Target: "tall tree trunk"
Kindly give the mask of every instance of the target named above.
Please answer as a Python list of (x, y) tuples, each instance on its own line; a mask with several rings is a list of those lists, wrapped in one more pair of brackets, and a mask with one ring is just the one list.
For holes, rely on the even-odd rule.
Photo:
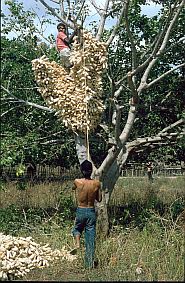
[(108, 207), (110, 199), (116, 183), (120, 175), (121, 168), (124, 163), (126, 162), (128, 155), (128, 151), (126, 151), (122, 149), (118, 157), (113, 163), (111, 167), (109, 168), (108, 172), (104, 173), (102, 180), (102, 201), (99, 205), (97, 204), (98, 221), (97, 222), (97, 232), (102, 235), (100, 236), (106, 237), (109, 233), (110, 221), (109, 223), (110, 219), (108, 212)]
[(76, 146), (76, 150), (78, 158), (80, 164), (87, 159), (88, 159), (87, 152), (86, 142), (85, 137), (84, 135), (81, 135), (77, 133), (75, 133), (74, 136)]
[(101, 236), (106, 237), (109, 233), (109, 224), (108, 206), (111, 195), (117, 180), (119, 177), (119, 165), (118, 167), (116, 160), (112, 165), (108, 172), (104, 176), (102, 182), (102, 202), (99, 204), (97, 204), (97, 212), (98, 216), (97, 223), (97, 234)]
[[(124, 146), (120, 151), (119, 155), (117, 157), (107, 171), (103, 171), (103, 170), (97, 174), (98, 169), (97, 171), (94, 166), (93, 178), (94, 177), (99, 180), (99, 174), (101, 175), (100, 180), (102, 184), (102, 199), (101, 203), (95, 203), (97, 215), (97, 234), (106, 237), (109, 233), (109, 223), (108, 206), (110, 198), (116, 183), (120, 175), (120, 171), (121, 167), (125, 162), (127, 159), (128, 155), (128, 151)], [(77, 134), (75, 136), (76, 148), (78, 157), (80, 164), (87, 158), (86, 146), (86, 142), (84, 137)]]
[(108, 211), (108, 207), (106, 201), (106, 194), (105, 190), (102, 190), (102, 199), (101, 203), (96, 203), (97, 221), (96, 230), (97, 228), (97, 236), (100, 237), (106, 237), (108, 235), (109, 231), (109, 222)]

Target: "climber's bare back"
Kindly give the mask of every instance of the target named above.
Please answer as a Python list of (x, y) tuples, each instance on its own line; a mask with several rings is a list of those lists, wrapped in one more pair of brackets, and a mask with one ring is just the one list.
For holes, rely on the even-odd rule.
[(97, 180), (87, 179), (83, 178), (85, 179), (75, 179), (74, 183), (75, 185), (76, 195), (78, 206), (79, 207), (83, 207), (93, 208), (95, 200), (100, 201), (101, 201), (100, 184), (101, 183)]

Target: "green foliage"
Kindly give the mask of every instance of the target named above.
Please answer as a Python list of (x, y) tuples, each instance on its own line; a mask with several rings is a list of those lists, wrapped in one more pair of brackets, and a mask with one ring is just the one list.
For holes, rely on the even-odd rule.
[(63, 194), (63, 192), (60, 193), (59, 202), (59, 218), (60, 222), (70, 221), (74, 219), (75, 215), (75, 208), (73, 199), (71, 195), (67, 196)]
[(2, 179), (0, 179), (0, 192), (3, 192), (1, 191), (5, 192), (6, 190), (6, 181)]
[[(12, 234), (17, 234), (21, 230), (27, 230), (34, 229), (35, 226), (45, 222), (51, 223), (49, 222), (54, 221), (61, 225), (65, 225), (74, 219), (75, 215), (75, 209), (73, 201), (71, 196), (63, 196), (61, 193), (60, 198), (59, 207), (57, 210), (53, 208), (45, 208), (47, 209), (39, 208), (20, 208), (12, 204), (5, 208), (0, 208), (0, 228), (1, 232)], [(25, 182), (19, 182), (18, 185), (19, 185), (18, 190), (25, 190)], [(44, 230), (49, 229), (46, 224)]]
[[(5, 4), (9, 10), (9, 15), (2, 15), (2, 29), (1, 44), (2, 50), (1, 55), (2, 77), (2, 84), (10, 93), (2, 91), (3, 101), (1, 111), (2, 115), (1, 130), (2, 134), (1, 147), (2, 156), (1, 161), (1, 166), (13, 166), (19, 164), (25, 164), (30, 162), (37, 163), (41, 163), (57, 165), (68, 168), (76, 163), (76, 158), (74, 146), (74, 142), (69, 142), (72, 136), (61, 123), (54, 114), (49, 111), (43, 111), (25, 104), (31, 102), (37, 105), (46, 106), (40, 94), (37, 90), (37, 86), (34, 79), (34, 75), (32, 69), (31, 60), (45, 55), (51, 60), (58, 61), (58, 55), (54, 47), (50, 48), (48, 43), (52, 43), (56, 40), (51, 36), (44, 38), (44, 42), (38, 37), (39, 29), (35, 26), (34, 21), (36, 14), (30, 11), (25, 11), (22, 4), (15, 1), (6, 1)], [(40, 22), (41, 26), (51, 24), (51, 20), (45, 17)], [(6, 37), (10, 32), (16, 36), (11, 39)]]
[(0, 208), (0, 228), (1, 232), (9, 234), (15, 235), (21, 230), (27, 229), (29, 230), (31, 226), (32, 228), (36, 225), (41, 223), (44, 218), (45, 220), (45, 215), (43, 209), (35, 209), (29, 208), (24, 210), (19, 208), (14, 205), (10, 205), (9, 207), (5, 208)]
[(23, 180), (18, 180), (16, 184), (16, 186), (17, 190), (22, 190), (23, 191), (27, 189), (27, 184), (26, 180), (22, 179)]
[[(171, 220), (175, 222), (181, 215), (183, 211), (184, 207), (184, 199), (182, 196), (178, 197), (178, 198), (174, 196), (175, 200), (171, 199), (168, 195), (169, 201), (166, 201), (165, 197), (161, 198), (159, 194), (159, 188), (157, 189), (153, 184), (145, 188), (146, 193), (140, 200), (133, 199), (130, 197), (128, 197), (127, 203), (123, 204), (116, 207), (111, 204), (109, 208), (109, 212), (111, 225), (123, 225), (123, 227), (137, 227), (140, 229), (144, 229), (149, 226), (150, 222), (155, 222), (157, 226), (163, 227), (163, 221), (160, 219), (166, 218), (166, 226)], [(171, 194), (172, 192), (168, 193)]]
[[(39, 27), (35, 25), (34, 21), (38, 17), (35, 11), (29, 11), (31, 10), (25, 11), (24, 8), (23, 3), (19, 3), (18, 1), (5, 1), (5, 5), (9, 11), (5, 16), (2, 12), (2, 34), (8, 35), (9, 34), (14, 34), (14, 38), (15, 37), (21, 40), (28, 39), (28, 37), (35, 40), (35, 41), (39, 40), (40, 42), (40, 37), (43, 37), (46, 41), (50, 43), (54, 42), (54, 39), (52, 35), (48, 35), (46, 38), (40, 31)], [(39, 21), (41, 29), (42, 30), (45, 26), (53, 24), (50, 18), (45, 15), (45, 17), (41, 19), (40, 17)]]
[(180, 197), (174, 201), (171, 206), (170, 209), (171, 216), (174, 222), (178, 217), (180, 214), (181, 216), (181, 214), (184, 210), (184, 204), (185, 206), (184, 199), (181, 197)]
[[(129, 139), (130, 141), (139, 137), (152, 136), (156, 135), (162, 129), (175, 122), (183, 116), (184, 108), (184, 66), (176, 71), (171, 73), (148, 90), (145, 91), (140, 98), (137, 117)], [(146, 4), (146, 1), (130, 1), (130, 5), (128, 19), (133, 41), (136, 47), (136, 66), (143, 63), (146, 58), (146, 50), (148, 49), (152, 52), (151, 46), (156, 39), (160, 30), (164, 25), (170, 10), (169, 7), (170, 1), (162, 1), (162, 10), (158, 15), (151, 17), (141, 14), (141, 4)], [(131, 55), (131, 42), (126, 29), (124, 17), (119, 29), (117, 38), (109, 48), (109, 61), (108, 68), (109, 78), (104, 77), (105, 101), (107, 108), (105, 114), (105, 118), (110, 128), (114, 135), (114, 127), (111, 127), (111, 119), (114, 108), (114, 104), (110, 95), (117, 89), (116, 82), (123, 77), (128, 71), (132, 69), (133, 59)], [(183, 55), (185, 48), (182, 41), (183, 33), (183, 25), (185, 14), (182, 12), (179, 17), (177, 23), (174, 27), (171, 34), (170, 41), (167, 45), (166, 51), (159, 59), (155, 67), (151, 72), (148, 81), (149, 83), (171, 69), (175, 65), (183, 63)], [(123, 107), (121, 124), (123, 129), (128, 113), (129, 107), (130, 89), (124, 80), (124, 87), (118, 101)], [(153, 160), (159, 159), (168, 155), (168, 149), (161, 147), (156, 150), (152, 157)], [(147, 149), (146, 154), (142, 152), (139, 156), (133, 152), (133, 157), (136, 161), (140, 159), (145, 160), (155, 148)], [(176, 160), (176, 156), (181, 147), (178, 143), (172, 149), (171, 159)], [(136, 88), (138, 88), (143, 72), (139, 72), (135, 77)], [(163, 10), (165, 12), (163, 16)], [(120, 9), (119, 4), (117, 4)]]
[[(85, 271), (83, 268), (84, 248), (84, 234), (81, 239), (82, 248), (79, 253), (77, 261), (69, 262), (60, 260), (56, 261), (47, 268), (37, 269), (27, 274), (23, 279), (25, 281), (35, 281), (60, 280), (69, 281), (73, 280), (86, 281), (108, 281), (113, 280), (142, 281), (169, 280), (182, 281), (184, 273), (184, 249), (183, 220), (182, 213), (184, 205), (183, 189), (184, 187), (183, 177), (178, 180), (174, 179), (162, 180), (147, 187), (142, 179), (141, 184), (137, 177), (132, 187), (132, 179), (120, 179), (121, 189), (124, 194), (125, 185), (129, 185), (129, 195), (127, 199), (127, 205), (120, 207), (114, 204), (114, 208), (111, 208), (112, 218), (116, 219), (111, 227), (110, 234), (106, 239), (96, 237), (96, 259), (98, 262), (96, 273), (92, 270)], [(71, 181), (64, 186), (63, 191), (59, 191), (59, 200), (57, 209), (53, 207), (37, 208), (30, 207), (20, 208), (13, 205), (6, 208), (0, 209), (0, 231), (6, 234), (18, 236), (31, 236), (36, 242), (47, 243), (54, 249), (61, 249), (64, 245), (69, 251), (74, 245), (71, 230), (73, 226), (75, 215), (73, 213), (75, 209), (69, 189), (71, 186)], [(49, 185), (48, 191), (45, 183), (43, 198), (47, 198), (48, 193), (56, 187)], [(37, 189), (34, 187), (35, 199), (39, 199)], [(137, 267), (141, 267), (141, 275), (136, 272)], [(159, 189), (163, 189), (162, 194), (162, 198), (159, 197)], [(121, 193), (117, 191), (117, 196), (120, 200)], [(77, 268), (81, 270), (81, 273), (76, 273)], [(145, 196), (141, 188), (147, 192)], [(137, 190), (137, 197), (134, 195)], [(7, 192), (3, 195), (7, 196)], [(180, 220), (181, 215), (182, 223)]]
[[(46, 281), (51, 280), (62, 281), (74, 281), (79, 280), (80, 282), (93, 281), (120, 281), (124, 280), (129, 281), (183, 281), (184, 271), (184, 241), (183, 228), (178, 225), (171, 219), (165, 219), (166, 215), (162, 217), (153, 215), (142, 229), (138, 229), (138, 227), (117, 225), (112, 227), (110, 234), (106, 239), (96, 237), (96, 246), (95, 257), (98, 264), (96, 270), (86, 270), (83, 268), (84, 260), (84, 234), (81, 239), (81, 248), (78, 254), (77, 260), (71, 262), (69, 261), (57, 260), (47, 268), (35, 269), (24, 276), (21, 280), (26, 281)], [(69, 250), (74, 247), (73, 239), (70, 232), (73, 225), (73, 221), (59, 223), (57, 218), (52, 218), (48, 214), (44, 219), (42, 211), (31, 209), (29, 212), (25, 210), (25, 214), (27, 219), (24, 223), (24, 228), (21, 225), (17, 227), (16, 223), (22, 216), (18, 217), (18, 214), (14, 219), (16, 222), (9, 226), (10, 230), (3, 228), (3, 233), (13, 234), (17, 236), (28, 236), (33, 237), (34, 241), (38, 243), (47, 244), (53, 249), (61, 249), (65, 246)], [(13, 214), (8, 218), (5, 217), (10, 210), (6, 210), (6, 214), (2, 217), (1, 209), (0, 214), (0, 224), (6, 220), (8, 224), (13, 218)], [(30, 220), (34, 221), (36, 218), (36, 225), (32, 227)], [(28, 225), (29, 222), (29, 229), (25, 230)], [(12, 210), (16, 215), (16, 210)], [(15, 231), (11, 230), (15, 226)]]
[(26, 167), (24, 166), (26, 165), (20, 164), (17, 169), (16, 172), (16, 176), (18, 177), (24, 175)]
[[(30, 107), (23, 103), (22, 99), (44, 106), (44, 102), (37, 90), (34, 79), (31, 64), (31, 60), (40, 56), (43, 55), (43, 46), (42, 51), (32, 38), (25, 38), (24, 41), (18, 39), (10, 40), (2, 36), (2, 47), (1, 60), (3, 68), (2, 75), (2, 83), (9, 86), (11, 98), (9, 99), (6, 92), (3, 92), (3, 102), (1, 110), (2, 116), (1, 129), (2, 133), (1, 148), (2, 156), (1, 161), (1, 165), (5, 166), (14, 165), (21, 163), (27, 163), (31, 162), (39, 163), (43, 162), (48, 163), (56, 163), (64, 167), (68, 167), (76, 162), (74, 147), (74, 142), (70, 143), (69, 139), (72, 134), (68, 132), (52, 113), (40, 110), (36, 108)], [(51, 48), (51, 58), (54, 57), (53, 50)], [(56, 142), (49, 144), (54, 138)], [(71, 160), (67, 158), (70, 154), (72, 156)], [(64, 145), (62, 146), (58, 145), (59, 141)], [(46, 51), (47, 46), (45, 46)], [(9, 103), (11, 99), (11, 104)]]
[[(58, 62), (59, 58), (55, 48), (48, 46), (55, 43), (55, 39), (53, 35), (45, 37), (35, 25), (36, 13), (32, 11), (25, 11), (23, 4), (16, 1), (5, 1), (5, 5), (10, 10), (8, 15), (2, 14), (1, 58), (2, 74), (2, 84), (10, 93), (2, 91), (3, 101), (1, 110), (2, 146), (1, 145), (2, 155), (1, 163), (5, 166), (31, 162), (61, 165), (68, 168), (78, 162), (72, 134), (59, 122), (54, 114), (48, 111), (43, 111), (27, 105), (22, 100), (44, 106), (44, 102), (37, 88), (31, 67), (31, 60), (44, 55)], [(144, 93), (141, 98), (137, 118), (129, 138), (131, 140), (141, 137), (154, 135), (162, 129), (182, 117), (184, 104), (184, 67), (170, 74), (149, 90)], [(105, 141), (114, 134), (114, 128), (111, 123), (111, 118), (114, 108), (112, 93), (119, 87), (114, 83), (122, 78), (132, 67), (131, 43), (125, 28), (125, 21), (124, 16), (118, 31), (118, 36), (109, 48), (108, 69), (109, 78), (104, 73), (103, 82), (104, 93), (103, 95), (106, 109), (101, 121), (110, 130), (110, 136), (99, 126), (93, 134), (97, 141), (91, 143), (91, 152), (95, 159), (95, 164), (99, 166), (107, 153), (110, 145)], [(130, 28), (136, 47), (136, 58), (137, 66), (146, 60), (146, 48), (151, 52), (151, 46), (160, 28), (164, 26), (171, 1), (153, 1), (162, 3), (162, 8), (165, 12), (163, 17), (161, 12), (152, 18), (141, 14), (141, 5), (148, 3), (144, 0), (135, 0), (130, 2), (128, 17)], [(172, 65), (183, 63), (184, 46), (182, 40), (179, 42), (183, 34), (184, 13), (181, 13), (177, 23), (172, 31), (165, 55), (161, 55), (155, 68), (150, 74), (149, 82), (170, 69)], [(124, 88), (117, 101), (123, 106), (121, 124), (123, 129), (128, 114), (130, 93), (127, 83), (123, 82)], [(173, 147), (159, 149), (150, 156), (154, 159), (170, 154), (173, 160), (182, 153), (181, 144)], [(117, 1), (112, 4), (111, 17), (117, 16), (122, 1)], [(39, 20), (42, 27), (53, 24), (49, 12), (47, 16)], [(142, 158), (146, 159), (150, 153), (150, 149), (142, 156), (132, 153), (135, 160)], [(138, 88), (142, 72), (135, 76), (136, 86)], [(110, 34), (111, 30), (105, 30), (104, 39)], [(96, 29), (96, 25), (92, 23), (92, 29)], [(7, 38), (11, 34), (11, 39)]]

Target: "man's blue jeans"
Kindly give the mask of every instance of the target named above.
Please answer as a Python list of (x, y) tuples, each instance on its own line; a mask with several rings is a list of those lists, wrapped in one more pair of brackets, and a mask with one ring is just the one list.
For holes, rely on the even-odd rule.
[(76, 211), (76, 216), (74, 228), (73, 227), (72, 233), (74, 237), (77, 235), (81, 235), (84, 229), (85, 235), (85, 267), (88, 268), (92, 268), (94, 263), (95, 242), (96, 228), (96, 216), (95, 209), (93, 208), (80, 208), (78, 207)]

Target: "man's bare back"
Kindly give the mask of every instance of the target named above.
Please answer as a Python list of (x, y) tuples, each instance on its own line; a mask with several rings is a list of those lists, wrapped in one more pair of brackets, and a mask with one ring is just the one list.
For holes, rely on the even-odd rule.
[(73, 190), (75, 190), (76, 198), (78, 206), (76, 210), (76, 216), (74, 226), (72, 232), (76, 242), (76, 248), (72, 252), (80, 247), (80, 240), (83, 230), (85, 234), (85, 253), (84, 262), (86, 268), (94, 268), (95, 239), (96, 231), (96, 221), (97, 217), (94, 205), (96, 200), (99, 202), (102, 202), (101, 185), (99, 180), (91, 179), (93, 168), (93, 164), (89, 160), (85, 160), (81, 163), (80, 168), (84, 178), (74, 180), (74, 185)]
[(100, 188), (101, 186), (99, 181), (97, 180), (87, 179), (83, 178), (85, 179), (75, 179), (74, 184), (75, 184), (76, 196), (78, 207), (84, 207), (93, 208), (95, 200), (100, 201), (101, 201), (101, 197)]

